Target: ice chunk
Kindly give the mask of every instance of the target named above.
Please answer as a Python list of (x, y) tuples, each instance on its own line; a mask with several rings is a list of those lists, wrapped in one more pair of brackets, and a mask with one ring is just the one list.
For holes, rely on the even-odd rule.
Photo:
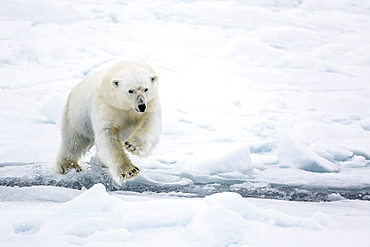
[[(301, 217), (297, 217), (286, 214), (273, 209), (264, 210), (251, 203), (248, 202), (237, 193), (224, 192), (226, 193), (221, 193), (212, 195), (205, 198), (204, 201), (209, 205), (208, 209), (217, 207), (234, 213), (251, 222), (263, 222), (274, 225), (280, 227), (299, 227), (313, 229), (320, 229), (324, 226), (330, 226), (336, 223), (323, 214), (315, 214), (312, 218)], [(217, 224), (215, 219), (213, 223)], [(231, 215), (230, 215), (230, 217), (236, 217)]]
[(121, 202), (118, 198), (113, 197), (107, 193), (104, 184), (96, 184), (91, 188), (69, 202), (65, 203), (58, 211), (62, 214), (73, 214), (77, 213), (81, 215), (88, 213), (106, 212), (113, 206)]
[(323, 158), (317, 154), (307, 149), (303, 143), (289, 131), (284, 130), (279, 133), (279, 140), (278, 155), (280, 159), (279, 167), (297, 168), (308, 171), (315, 172), (338, 172), (339, 168), (331, 162)]
[(220, 193), (214, 194), (205, 198), (205, 201), (208, 205), (213, 206), (217, 205), (234, 212), (242, 216), (247, 219), (251, 218), (253, 219), (262, 218), (261, 211), (259, 208), (243, 199), (242, 196), (236, 193), (228, 192), (223, 192), (225, 193)]
[(232, 143), (212, 143), (201, 146), (184, 164), (184, 172), (196, 176), (201, 176), (216, 175), (222, 173), (239, 172), (246, 173), (250, 168), (251, 163), (250, 156), (250, 150), (248, 145), (244, 143), (238, 142)]
[(317, 145), (315, 144), (310, 146), (311, 150), (315, 152), (315, 153), (328, 160), (333, 162), (338, 161), (345, 161), (349, 159), (349, 158), (353, 156), (353, 153), (345, 149), (339, 148), (334, 146), (322, 144), (321, 143)]
[(341, 162), (340, 163), (342, 167), (348, 167), (355, 168), (366, 167), (368, 163), (368, 162), (365, 157), (361, 156), (354, 155), (354, 156), (349, 159), (345, 161)]
[(345, 198), (338, 193), (333, 193), (329, 195), (328, 196), (328, 200), (331, 201), (336, 201), (345, 200)]
[(369, 139), (361, 138), (362, 139), (359, 138), (355, 139), (349, 139), (338, 142), (338, 145), (342, 148), (346, 149), (352, 152), (356, 155), (362, 156), (366, 158), (366, 159), (370, 159), (370, 151), (369, 149), (370, 143)]

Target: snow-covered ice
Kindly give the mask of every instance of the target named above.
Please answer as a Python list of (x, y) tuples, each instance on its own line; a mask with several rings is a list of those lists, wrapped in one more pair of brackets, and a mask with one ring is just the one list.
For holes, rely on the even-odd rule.
[[(2, 225), (0, 246), (72, 246), (76, 245), (95, 246), (175, 246), (369, 246), (370, 154), (370, 37), (370, 4), (366, 1), (287, 0), (241, 1), (193, 0), (85, 1), (1, 0), (0, 16), (0, 201)], [(120, 58), (147, 63), (159, 74), (163, 116), (163, 133), (159, 144), (149, 158), (132, 157), (133, 162), (142, 170), (139, 177), (121, 186), (114, 183), (107, 172), (99, 166), (93, 149), (80, 160), (83, 172), (57, 176), (49, 170), (59, 142), (59, 128), (61, 111), (70, 90), (91, 70), (109, 61)], [(290, 201), (332, 201), (311, 203)], [(279, 201), (256, 198), (285, 199)]]
[[(74, 246), (217, 246), (358, 246), (367, 246), (370, 239), (368, 232), (370, 217), (367, 201), (340, 201), (328, 203), (302, 203), (267, 200), (245, 199), (238, 194), (229, 192), (213, 194), (204, 198), (183, 199), (161, 195), (148, 197), (141, 194), (107, 193), (103, 184), (97, 184), (83, 192), (70, 189), (38, 186), (20, 188), (0, 187), (1, 196), (0, 213), (2, 220), (2, 229), (0, 236), (2, 246)], [(23, 197), (29, 194), (35, 195), (31, 198)]]

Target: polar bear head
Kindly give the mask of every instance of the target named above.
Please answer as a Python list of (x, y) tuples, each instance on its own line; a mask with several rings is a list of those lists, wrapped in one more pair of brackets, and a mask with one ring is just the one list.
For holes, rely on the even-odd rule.
[(102, 90), (103, 90), (103, 94), (108, 103), (117, 108), (124, 110), (134, 109), (137, 113), (141, 114), (146, 112), (149, 102), (153, 100), (158, 94), (158, 77), (153, 70), (147, 65), (126, 61), (120, 61), (113, 65), (107, 72), (103, 81)]

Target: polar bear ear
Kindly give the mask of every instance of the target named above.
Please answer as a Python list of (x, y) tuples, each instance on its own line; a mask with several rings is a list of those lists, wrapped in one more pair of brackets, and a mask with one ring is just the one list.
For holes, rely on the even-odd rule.
[(158, 76), (155, 74), (151, 74), (150, 76), (152, 83), (154, 83), (158, 80)]
[(112, 79), (111, 81), (112, 85), (116, 86), (116, 88), (119, 84), (119, 80), (117, 79)]

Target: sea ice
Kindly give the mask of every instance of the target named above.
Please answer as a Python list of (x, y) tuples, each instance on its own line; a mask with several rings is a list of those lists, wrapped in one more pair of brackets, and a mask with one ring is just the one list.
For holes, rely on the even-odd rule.
[(199, 179), (206, 178), (210, 176), (216, 176), (229, 173), (236, 172), (245, 173), (251, 168), (250, 165), (251, 163), (249, 146), (244, 143), (234, 142), (236, 143), (213, 143), (205, 144), (199, 147), (190, 157), (184, 164), (183, 173), (184, 176), (188, 176), (196, 181)]
[[(370, 3), (366, 1), (325, 1), (319, 0), (283, 1), (151, 1), (147, 0), (133, 1), (75, 1), (1, 1), (0, 16), (0, 184), (0, 216), (1, 220), (0, 245), (7, 246), (123, 246), (367, 246), (369, 242), (370, 217), (369, 213), (370, 141), (369, 59), (370, 49)], [(121, 186), (114, 183), (94, 158), (94, 150), (80, 161), (85, 169), (81, 174), (74, 171), (64, 176), (51, 173), (49, 168), (52, 164), (59, 141), (60, 114), (69, 92), (85, 75), (100, 65), (119, 58), (150, 64), (159, 74), (163, 116), (163, 130), (160, 143), (149, 158), (131, 158), (143, 170), (138, 178)], [(333, 201), (310, 203), (244, 198), (239, 195), (301, 201)]]
[(299, 141), (293, 134), (286, 131), (281, 131), (279, 139), (279, 148), (278, 152), (280, 160), (280, 167), (286, 167), (297, 168), (313, 172), (338, 172), (340, 168), (331, 162), (321, 157), (315, 153), (307, 149), (302, 142)]

